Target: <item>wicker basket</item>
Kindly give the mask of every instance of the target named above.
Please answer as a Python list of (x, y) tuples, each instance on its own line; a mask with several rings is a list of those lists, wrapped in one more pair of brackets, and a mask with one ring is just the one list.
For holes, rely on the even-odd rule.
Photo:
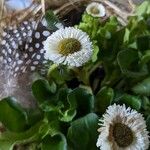
[[(74, 10), (78, 12), (81, 12), (81, 9), (83, 12), (83, 8), (89, 3), (94, 1), (97, 2), (103, 3), (106, 7), (107, 11), (107, 15), (114, 15), (118, 16), (118, 18), (123, 24), (127, 21), (127, 17), (133, 13), (134, 11), (134, 5), (132, 1), (133, 0), (121, 1), (111, 0), (114, 2), (112, 2), (108, 0), (68, 0), (69, 2), (66, 0), (61, 1), (61, 4), (59, 0), (54, 0), (50, 2), (46, 0), (41, 0), (41, 3), (39, 3), (33, 2), (33, 5), (31, 7), (26, 9), (19, 12), (15, 12), (6, 16), (5, 14), (0, 21), (0, 27), (5, 27), (9, 25), (13, 25), (17, 24), (22, 21), (27, 19), (32, 18), (42, 17), (47, 9), (53, 9), (56, 14), (61, 18), (65, 18), (63, 17), (68, 16), (69, 13)], [(54, 9), (54, 6), (61, 6), (56, 9)]]
[[(118, 16), (117, 17), (118, 19), (122, 25), (125, 25), (127, 23), (127, 19), (129, 15), (131, 15), (134, 10), (133, 9), (134, 6), (133, 5), (130, 1), (127, 3), (123, 5), (124, 4), (118, 3), (113, 3), (107, 0), (87, 0), (89, 1), (85, 0), (76, 0), (76, 1), (65, 4), (61, 7), (56, 10), (55, 11), (56, 14), (63, 20), (62, 18), (69, 19), (65, 17), (67, 16), (72, 15), (76, 12), (76, 13), (72, 18), (78, 15), (81, 16), (82, 12), (83, 14), (84, 9), (88, 3), (93, 2), (99, 2), (103, 4), (106, 8), (107, 12), (106, 16), (108, 17), (112, 15)], [(74, 11), (74, 13), (70, 13), (72, 12)], [(72, 21), (71, 19), (70, 21)], [(80, 14), (77, 14), (78, 13)]]

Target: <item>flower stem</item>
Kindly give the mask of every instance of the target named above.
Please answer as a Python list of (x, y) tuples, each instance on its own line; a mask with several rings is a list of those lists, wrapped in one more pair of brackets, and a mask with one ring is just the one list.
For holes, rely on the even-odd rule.
[(84, 68), (80, 69), (82, 68), (78, 69), (80, 68), (74, 68), (73, 70), (80, 80), (81, 81), (86, 85), (89, 86), (90, 85), (89, 80), (89, 75)]
[(58, 64), (52, 64), (49, 69), (47, 75), (48, 78), (50, 78), (51, 74), (58, 66)]

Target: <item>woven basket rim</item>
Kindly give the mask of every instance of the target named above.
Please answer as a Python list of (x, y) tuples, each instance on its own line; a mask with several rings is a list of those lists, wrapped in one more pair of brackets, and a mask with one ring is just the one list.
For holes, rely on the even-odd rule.
[[(33, 1), (32, 5), (28, 8), (18, 12), (12, 14), (5, 17), (0, 20), (0, 29), (1, 31), (4, 27), (9, 26), (17, 25), (18, 24), (25, 20), (27, 20), (31, 18), (34, 18), (35, 20), (43, 17), (45, 13), (44, 11), (48, 9), (49, 9), (49, 7), (48, 5), (44, 6), (40, 3), (35, 5), (35, 2)], [(132, 9), (131, 12), (124, 11), (122, 10), (116, 5), (108, 0), (73, 0), (75, 1), (70, 1), (67, 3), (66, 3), (60, 7), (52, 11), (58, 16), (64, 14), (65, 14), (66, 10), (68, 10), (67, 8), (71, 9), (70, 10), (75, 8), (76, 7), (77, 9), (77, 6), (87, 4), (91, 2), (98, 2), (104, 4), (106, 6), (110, 7), (110, 9), (112, 9), (114, 14), (118, 17), (119, 21), (124, 25), (128, 22), (127, 21), (128, 16), (133, 15), (134, 9), (133, 11), (133, 7), (131, 3), (131, 0), (127, 0), (129, 4), (129, 7)]]
[(126, 25), (128, 21), (127, 20), (128, 17), (133, 15), (134, 9), (132, 5), (131, 4), (130, 2), (129, 5), (130, 9), (131, 7), (131, 12), (124, 11), (122, 10), (116, 5), (108, 0), (77, 0), (74, 2), (72, 2), (65, 4), (59, 8), (54, 11), (56, 15), (59, 15), (57, 16), (64, 14), (66, 13), (64, 12), (68, 13), (67, 10), (70, 9), (70, 10), (74, 8), (78, 8), (78, 6), (90, 3), (91, 2), (97, 2), (101, 3), (107, 7), (108, 8), (112, 10), (113, 14), (117, 16), (118, 17), (118, 21), (123, 25)]

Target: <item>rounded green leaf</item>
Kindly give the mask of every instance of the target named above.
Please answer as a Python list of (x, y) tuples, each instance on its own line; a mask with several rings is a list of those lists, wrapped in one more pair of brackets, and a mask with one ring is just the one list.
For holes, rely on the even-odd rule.
[(49, 135), (44, 138), (41, 146), (41, 150), (67, 150), (67, 144), (65, 136), (62, 134), (58, 134), (54, 136), (51, 136)]
[(144, 64), (149, 62), (150, 60), (150, 50), (149, 50), (145, 51), (145, 52), (141, 59), (141, 63)]
[(68, 96), (68, 100), (76, 102), (77, 112), (77, 116), (79, 117), (80, 115), (80, 117), (85, 115), (93, 111), (94, 109), (94, 97), (91, 93), (90, 94), (88, 90), (81, 88), (77, 88), (71, 92)]
[(124, 94), (118, 102), (122, 104), (125, 104), (130, 107), (139, 111), (141, 108), (142, 104), (141, 99), (137, 96), (130, 95), (128, 94)]
[(138, 65), (138, 63), (140, 59), (139, 60), (139, 55), (137, 50), (129, 49), (128, 50), (124, 50), (119, 52), (117, 57), (118, 63), (123, 74), (124, 74), (129, 77), (135, 78), (140, 77), (142, 77), (148, 74), (148, 72), (146, 66), (142, 66)]
[(96, 114), (92, 113), (91, 113), (79, 119), (72, 122), (70, 127), (68, 131), (68, 135), (67, 135), (69, 143), (69, 147), (74, 150), (97, 150), (96, 143), (98, 136), (98, 131), (97, 133), (98, 125), (98, 116)]
[(107, 107), (111, 104), (114, 96), (114, 92), (112, 88), (106, 87), (102, 88), (97, 94), (96, 97), (96, 101), (95, 106), (96, 104), (95, 108), (96, 106), (96, 111), (97, 111), (101, 114), (102, 114), (106, 111)]
[(2, 122), (5, 126), (5, 127), (11, 131), (18, 132), (18, 131), (22, 131), (26, 129), (27, 121), (27, 116), (25, 111), (19, 104), (16, 99), (12, 97), (7, 97), (9, 98), (5, 98), (0, 101), (0, 122)]
[(144, 51), (150, 49), (150, 35), (143, 35), (145, 36), (141, 36), (137, 37), (137, 46), (139, 50)]
[(76, 104), (76, 100), (75, 99), (71, 99), (69, 98), (69, 94), (70, 94), (72, 90), (65, 88), (67, 89), (61, 89), (59, 92), (58, 100), (57, 100), (60, 105), (61, 103), (62, 108), (61, 106), (59, 113), (60, 111), (61, 116), (60, 114), (60, 120), (65, 122), (69, 122), (70, 121), (75, 117), (76, 113), (76, 106), (77, 108)]
[(48, 78), (54, 81), (56, 81), (54, 82), (60, 85), (65, 83), (65, 81), (67, 81), (71, 80), (74, 76), (72, 73), (72, 70), (68, 68), (65, 66), (63, 66), (59, 65), (59, 66), (55, 64), (54, 64), (50, 66), (48, 73)]
[(145, 79), (134, 86), (132, 87), (132, 91), (137, 94), (148, 96), (150, 96), (150, 78), (149, 77)]
[(26, 131), (18, 133), (10, 132), (5, 132), (0, 135), (0, 150), (13, 150), (15, 145), (18, 144), (24, 144), (32, 142), (38, 140), (41, 135), (39, 133), (39, 129), (42, 124), (43, 126), (43, 122), (40, 122), (38, 123)]
[(50, 99), (51, 95), (54, 95), (52, 94), (56, 91), (55, 88), (56, 88), (54, 84), (54, 83), (50, 85), (48, 81), (47, 80), (39, 79), (40, 80), (36, 80), (32, 85), (32, 92), (35, 98), (37, 99), (38, 103), (41, 103), (45, 101)]

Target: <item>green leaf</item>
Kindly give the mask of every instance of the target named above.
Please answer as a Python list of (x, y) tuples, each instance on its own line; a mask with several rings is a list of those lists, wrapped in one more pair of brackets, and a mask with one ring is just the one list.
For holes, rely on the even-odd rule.
[(94, 17), (93, 17), (90, 15), (86, 13), (84, 13), (82, 17), (82, 21), (86, 23), (93, 22)]
[(96, 62), (96, 61), (98, 57), (99, 56), (97, 56), (99, 52), (99, 48), (95, 43), (94, 48), (92, 58), (92, 62)]
[(8, 130), (16, 132), (25, 130), (27, 123), (27, 116), (25, 111), (19, 104), (15, 98), (11, 97), (9, 97), (2, 99), (0, 102), (0, 122), (1, 122), (5, 125)]
[(39, 129), (43, 123), (44, 122), (40, 122), (38, 123), (34, 126), (28, 130), (23, 132), (17, 133), (9, 132), (5, 132), (1, 134), (0, 135), (0, 150), (13, 150), (13, 147), (17, 144), (24, 144), (35, 141), (36, 140), (38, 140), (41, 135), (39, 133)]
[(142, 103), (141, 99), (137, 96), (130, 95), (128, 94), (124, 94), (123, 96), (122, 94), (122, 98), (121, 96), (118, 102), (121, 104), (126, 104), (126, 106), (128, 106), (132, 108), (137, 110), (138, 111), (141, 109)]
[(67, 150), (67, 144), (65, 136), (62, 134), (58, 134), (54, 136), (51, 136), (49, 135), (44, 138), (42, 144), (41, 149), (44, 150)]
[(58, 114), (55, 113), (55, 112), (51, 112), (47, 114), (47, 117), (49, 122), (48, 127), (49, 125), (49, 133), (52, 137), (53, 136), (57, 134), (61, 131), (60, 121), (57, 119), (59, 119), (58, 116), (59, 118)]
[(150, 96), (150, 78), (149, 77), (145, 79), (134, 86), (133, 85), (132, 91), (137, 94), (148, 96)]
[(77, 102), (76, 103), (77, 110), (77, 114), (78, 118), (80, 115), (80, 117), (85, 115), (93, 111), (94, 109), (94, 97), (88, 90), (81, 88), (77, 88), (71, 92), (68, 96), (68, 99), (71, 101)]
[(85, 32), (89, 35), (91, 39), (95, 39), (97, 32), (98, 29), (100, 24), (99, 18), (96, 18), (86, 13), (84, 13), (82, 17), (82, 21), (80, 23), (77, 27)]
[(59, 99), (58, 97), (59, 102), (62, 102), (63, 106), (60, 110), (60, 112), (62, 116), (60, 118), (61, 121), (69, 122), (70, 121), (75, 117), (76, 113), (76, 106), (77, 108), (76, 104), (76, 100), (75, 99), (71, 99), (69, 96), (69, 95), (71, 92), (71, 90), (67, 89), (61, 89), (59, 92)]
[(53, 113), (58, 119), (59, 117), (59, 120), (63, 121), (68, 122), (72, 120), (76, 114), (76, 101), (73, 100), (75, 99), (69, 99), (68, 96), (71, 91), (70, 89), (66, 88), (61, 88), (56, 95), (53, 96), (55, 97), (51, 97), (51, 100), (45, 102), (40, 105), (41, 109), (49, 116), (49, 114)]
[(150, 99), (148, 97), (144, 96), (142, 98), (142, 107), (146, 112), (146, 110), (150, 110)]
[(150, 50), (147, 50), (147, 52), (146, 50), (141, 58), (141, 63), (144, 64), (149, 62), (150, 60)]
[(41, 105), (41, 103), (50, 99), (51, 95), (53, 95), (53, 93), (57, 90), (53, 89), (55, 88), (53, 84), (55, 83), (52, 83), (51, 86), (47, 80), (40, 79), (36, 81), (32, 84), (32, 90), (33, 94), (37, 100), (39, 104), (40, 103)]
[(69, 127), (67, 138), (68, 136), (69, 145), (72, 149), (77, 150), (97, 150), (96, 146), (96, 142), (98, 137), (98, 131), (97, 133), (98, 125), (98, 116), (96, 114), (92, 113), (91, 113), (79, 119), (72, 122), (70, 128)]
[(101, 114), (105, 113), (106, 110), (109, 105), (111, 104), (114, 97), (114, 92), (112, 88), (107, 87), (104, 87), (97, 93), (96, 98), (96, 104), (95, 108), (96, 106), (96, 111), (97, 111)]
[(101, 37), (108, 39), (110, 39), (113, 33), (115, 33), (117, 30), (118, 21), (116, 17), (115, 16), (111, 16), (104, 26), (105, 27), (100, 27), (98, 31), (97, 30), (97, 34), (100, 34)]
[(67, 110), (62, 114), (64, 115), (60, 117), (60, 120), (65, 122), (69, 122), (72, 121), (76, 114), (76, 110), (73, 108), (71, 108)]
[[(112, 64), (112, 61), (114, 61), (114, 58), (115, 60), (118, 53), (119, 50), (120, 52), (120, 49), (122, 46), (124, 38), (125, 30), (124, 28), (121, 29), (113, 33), (112, 34), (110, 39), (104, 39), (104, 38), (98, 39), (98, 44), (100, 51), (99, 58), (100, 60), (104, 60), (106, 62), (110, 64), (108, 65)], [(100, 38), (102, 36), (98, 37)]]
[(129, 21), (128, 28), (130, 30), (129, 43), (133, 45), (134, 42), (134, 47), (137, 48), (137, 39), (136, 41), (137, 37), (138, 37), (148, 34), (149, 34), (148, 27), (146, 22), (144, 18), (143, 17), (139, 19), (138, 16), (133, 16), (135, 17), (131, 17)]
[(137, 37), (137, 48), (141, 51), (149, 50), (150, 48), (150, 35), (143, 35), (145, 36), (141, 36)]
[(136, 15), (139, 16), (145, 15), (146, 14), (150, 14), (150, 1), (148, 0), (144, 1), (139, 7), (137, 7), (136, 11)]
[(63, 66), (59, 65), (59, 66), (55, 64), (54, 63), (51, 67), (50, 65), (48, 76), (48, 78), (54, 81), (58, 84), (60, 84), (60, 85), (65, 83), (65, 81), (68, 81), (72, 79), (73, 78), (73, 74), (71, 70), (72, 69), (70, 69), (65, 66)]
[(35, 108), (28, 109), (30, 108), (24, 110), (26, 111), (28, 118), (28, 126), (32, 126), (36, 124), (38, 122), (43, 119), (43, 112), (37, 107)]
[(51, 80), (49, 81), (50, 89), (51, 93), (56, 93), (57, 89), (57, 86), (55, 82)]
[(147, 130), (150, 131), (150, 114), (147, 118), (146, 122), (147, 126)]
[(127, 28), (125, 29), (124, 42), (124, 43), (129, 41), (130, 30)]
[(53, 11), (49, 10), (48, 10), (45, 15), (46, 20), (48, 24), (49, 29), (52, 30), (57, 30), (56, 23), (59, 23), (60, 22), (58, 18), (54, 15)]
[(94, 98), (92, 94), (88, 92), (88, 90), (81, 88), (74, 89), (73, 91), (69, 89), (65, 88), (61, 88), (58, 93), (58, 97), (56, 98), (55, 103), (48, 102), (50, 103), (48, 104), (43, 104), (45, 105), (49, 108), (46, 109), (51, 113), (51, 111), (55, 112), (61, 121), (68, 122), (72, 121), (75, 116), (83, 116), (93, 111), (94, 107)]
[(150, 30), (150, 17), (148, 17), (146, 21), (147, 27), (148, 25), (148, 30)]
[(135, 78), (144, 76), (148, 74), (148, 72), (146, 66), (142, 66), (138, 65), (139, 60), (139, 56), (138, 51), (131, 49), (127, 49), (129, 50), (124, 50), (119, 52), (117, 57), (118, 63), (123, 74), (124, 74), (129, 77)]

